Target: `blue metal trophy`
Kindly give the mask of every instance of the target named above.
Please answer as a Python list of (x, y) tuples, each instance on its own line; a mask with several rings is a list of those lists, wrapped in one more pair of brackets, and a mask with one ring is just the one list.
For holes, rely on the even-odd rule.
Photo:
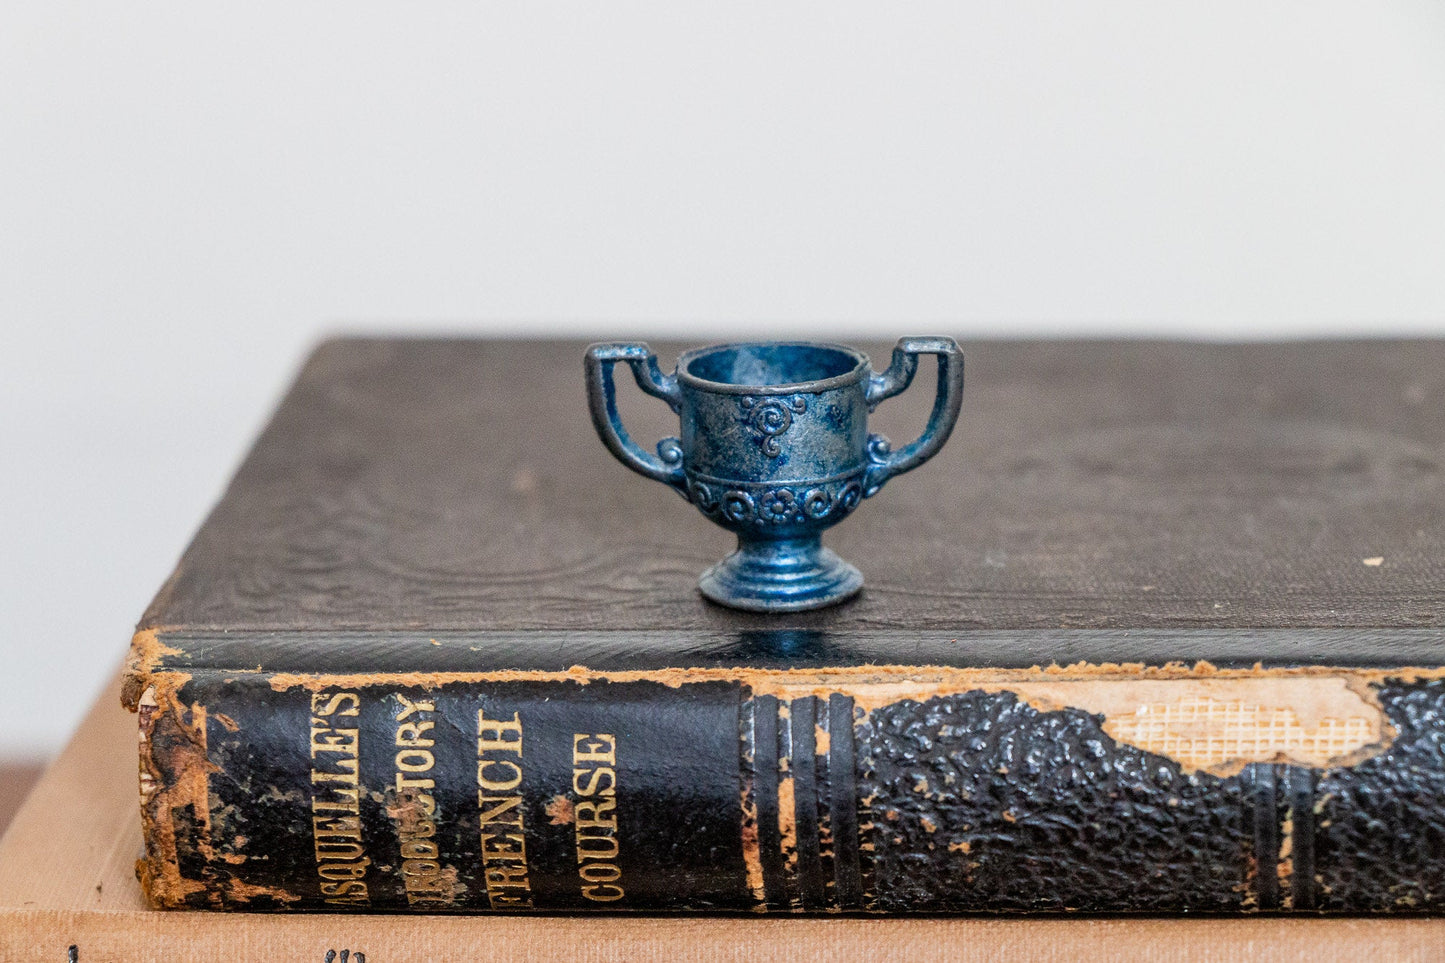
[[(844, 346), (813, 343), (743, 343), (702, 348), (682, 354), (672, 375), (661, 373), (654, 353), (644, 343), (605, 343), (590, 345), (585, 358), (590, 412), (601, 439), (613, 455), (634, 471), (673, 487), (712, 521), (738, 534), (738, 549), (703, 573), (698, 586), (703, 595), (717, 603), (748, 611), (779, 612), (813, 609), (841, 602), (856, 594), (864, 582), (859, 570), (820, 544), (822, 531), (842, 520), (890, 479), (919, 465), (943, 447), (959, 415), (963, 384), (963, 358), (953, 338), (901, 338), (886, 372), (875, 374), (865, 354)], [(867, 432), (868, 413), (880, 402), (905, 390), (914, 378), (920, 353), (938, 356), (937, 396), (923, 436), (895, 452), (885, 437)], [(619, 361), (629, 365), (642, 391), (666, 401), (680, 417), (681, 436), (662, 439), (654, 456), (632, 440), (620, 421), (612, 370)]]

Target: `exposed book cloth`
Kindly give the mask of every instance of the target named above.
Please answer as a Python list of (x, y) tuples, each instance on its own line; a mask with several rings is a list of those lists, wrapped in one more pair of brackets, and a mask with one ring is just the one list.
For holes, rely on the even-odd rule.
[[(1445, 341), (1257, 344), (983, 342), (965, 346), (970, 378), (959, 428), (942, 454), (865, 505), (827, 539), (865, 571), (863, 596), (836, 609), (768, 617), (723, 610), (696, 595), (695, 573), (726, 550), (726, 537), (674, 496), (618, 467), (592, 434), (583, 399), (580, 344), (343, 339), (319, 349), (139, 626), (124, 698), (140, 712), (145, 887), (154, 906), (245, 909), (880, 912), (1416, 912), (1445, 910)], [(663, 407), (628, 410), (638, 437), (670, 435)], [(901, 406), (894, 436), (915, 434), (924, 412)]]
[(1377, 958), (1408, 963), (1434, 961), (1445, 938), (1445, 920), (1412, 918), (1390, 920), (1277, 918), (1213, 919), (939, 919), (786, 918), (605, 915), (458, 915), (177, 913), (148, 909), (133, 871), (133, 857), (141, 842), (135, 809), (134, 718), (123, 711), (108, 690), (0, 841), (0, 960), (6, 963), (127, 961), (131, 963), (212, 963), (220, 959), (272, 963), (431, 963), (462, 958), (547, 963), (562, 959), (632, 963), (716, 960), (743, 963), (832, 963), (840, 959), (891, 957), (924, 963), (1110, 961), (1322, 963)]

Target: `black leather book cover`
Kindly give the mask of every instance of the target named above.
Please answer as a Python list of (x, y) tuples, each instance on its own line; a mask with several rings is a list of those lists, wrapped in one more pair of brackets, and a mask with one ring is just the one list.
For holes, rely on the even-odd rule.
[[(628, 474), (597, 442), (585, 409), (580, 343), (338, 339), (319, 348), (138, 627), (124, 698), (141, 716), (142, 879), (155, 906), (263, 910), (875, 912), (1433, 912), (1445, 902), (1445, 341), (1217, 345), (1152, 342), (965, 343), (969, 379), (959, 426), (940, 456), (872, 498), (824, 540), (864, 570), (863, 595), (831, 610), (764, 617), (717, 608), (696, 594), (696, 574), (729, 550), (728, 536), (667, 490)], [(666, 407), (633, 393), (623, 411), (640, 439), (676, 433)], [(900, 442), (918, 433), (930, 400), (921, 393), (879, 413), (879, 426)]]

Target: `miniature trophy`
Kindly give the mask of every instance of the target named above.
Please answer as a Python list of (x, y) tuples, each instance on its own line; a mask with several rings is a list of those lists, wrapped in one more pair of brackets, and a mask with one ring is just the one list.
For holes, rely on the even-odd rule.
[[(747, 611), (778, 612), (807, 610), (839, 603), (856, 594), (864, 583), (860, 571), (821, 544), (821, 532), (842, 520), (890, 479), (923, 463), (945, 444), (961, 408), (964, 358), (953, 338), (901, 338), (885, 373), (872, 373), (867, 356), (846, 346), (803, 342), (727, 344), (685, 352), (672, 375), (662, 374), (655, 355), (645, 343), (598, 343), (587, 348), (585, 366), (591, 416), (604, 445), (628, 468), (672, 487), (711, 520), (737, 534), (738, 549), (703, 573), (698, 589), (713, 602)], [(867, 431), (867, 415), (878, 403), (907, 389), (915, 376), (919, 354), (935, 354), (938, 360), (937, 395), (927, 426), (919, 439), (895, 452), (885, 437)], [(680, 417), (680, 437), (663, 438), (654, 457), (633, 441), (620, 421), (612, 369), (621, 361), (629, 365), (642, 391), (666, 401)]]

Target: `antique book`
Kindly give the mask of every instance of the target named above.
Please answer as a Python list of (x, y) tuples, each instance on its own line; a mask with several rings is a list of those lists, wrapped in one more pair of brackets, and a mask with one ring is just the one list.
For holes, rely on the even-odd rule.
[(527, 963), (554, 963), (559, 959), (637, 963), (715, 960), (739, 963), (833, 963), (841, 959), (877, 959), (881, 948), (892, 958), (928, 963), (1087, 960), (1096, 963), (1305, 961), (1319, 963), (1377, 958), (1404, 963), (1434, 962), (1445, 939), (1445, 919), (1251, 918), (796, 918), (743, 916), (504, 914), (472, 915), (181, 913), (148, 909), (133, 868), (142, 839), (135, 806), (135, 719), (120, 707), (112, 689), (105, 692), (60, 758), (41, 781), (0, 842), (0, 961), (7, 963), (161, 963), (213, 963), (221, 959), (272, 963), (425, 963), (462, 958)]
[[(827, 538), (868, 580), (853, 602), (809, 613), (756, 615), (719, 608), (697, 595), (696, 573), (727, 550), (727, 536), (667, 490), (632, 476), (601, 447), (585, 412), (580, 343), (338, 339), (319, 348), (140, 623), (123, 697), (139, 713), (144, 890), (153, 907), (446, 913), (674, 911), (820, 913), (1413, 913), (1445, 910), (1445, 341), (1260, 344), (1137, 342), (980, 342), (964, 345), (969, 375), (960, 427), (941, 455), (866, 502)], [(654, 439), (677, 432), (668, 408), (634, 393), (622, 400), (634, 437)], [(930, 400), (918, 391), (875, 417), (900, 442), (918, 434)]]

